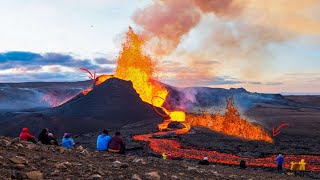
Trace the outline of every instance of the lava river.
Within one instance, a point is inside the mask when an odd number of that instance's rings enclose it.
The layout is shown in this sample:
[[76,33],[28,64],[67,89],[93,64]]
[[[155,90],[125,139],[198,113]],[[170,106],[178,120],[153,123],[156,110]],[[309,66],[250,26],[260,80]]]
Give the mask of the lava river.
[[[208,157],[210,162],[225,164],[235,165],[239,164],[240,160],[245,160],[248,166],[271,167],[276,167],[275,160],[278,155],[273,155],[268,157],[262,158],[245,158],[230,154],[226,153],[222,153],[215,151],[202,149],[190,148],[183,148],[180,142],[176,141],[177,140],[165,139],[153,138],[152,135],[163,135],[167,133],[173,133],[172,132],[157,132],[153,134],[149,134],[137,135],[132,138],[135,140],[140,141],[144,141],[149,142],[149,148],[153,151],[160,154],[164,152],[169,152],[175,157],[193,159],[203,159],[203,157]],[[285,159],[284,168],[290,168],[290,162],[297,162],[303,159],[307,162],[306,169],[310,171],[315,171],[320,172],[320,156],[306,155],[285,155]]]

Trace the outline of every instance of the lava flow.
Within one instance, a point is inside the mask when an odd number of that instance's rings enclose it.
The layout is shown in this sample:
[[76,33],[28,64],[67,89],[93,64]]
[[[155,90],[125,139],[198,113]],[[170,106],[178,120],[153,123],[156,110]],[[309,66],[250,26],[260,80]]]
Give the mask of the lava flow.
[[[153,151],[160,154],[164,152],[169,152],[175,157],[185,158],[192,159],[197,159],[201,160],[205,157],[208,157],[210,162],[220,163],[224,164],[237,165],[239,164],[240,160],[245,160],[249,166],[270,167],[276,167],[275,160],[278,155],[273,155],[268,157],[262,158],[245,158],[230,154],[217,152],[218,151],[206,150],[202,149],[200,150],[193,148],[184,148],[178,141],[167,139],[152,138],[153,135],[165,134],[171,132],[158,132],[153,134],[149,134],[137,135],[132,138],[135,140],[140,141],[144,141],[149,142],[149,148]],[[291,161],[297,162],[303,159],[308,163],[308,170],[320,172],[320,156],[304,155],[285,155],[286,162],[293,162]],[[283,167],[290,169],[290,163],[285,163]]]

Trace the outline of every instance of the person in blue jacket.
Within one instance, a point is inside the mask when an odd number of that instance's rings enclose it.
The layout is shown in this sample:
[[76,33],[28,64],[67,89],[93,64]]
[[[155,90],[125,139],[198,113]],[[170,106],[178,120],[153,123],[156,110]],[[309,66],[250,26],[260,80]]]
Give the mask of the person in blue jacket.
[[111,138],[108,134],[108,131],[107,130],[103,130],[102,134],[98,136],[97,141],[97,149],[100,151],[106,151],[108,148],[109,144],[111,140]]
[[277,158],[276,159],[277,165],[277,169],[278,171],[282,171],[282,167],[284,159],[282,155],[283,154],[279,154]]
[[63,139],[62,138],[62,143],[61,143],[63,147],[68,148],[72,148],[74,145],[75,144],[72,138],[71,139],[71,135],[69,133],[65,133]]

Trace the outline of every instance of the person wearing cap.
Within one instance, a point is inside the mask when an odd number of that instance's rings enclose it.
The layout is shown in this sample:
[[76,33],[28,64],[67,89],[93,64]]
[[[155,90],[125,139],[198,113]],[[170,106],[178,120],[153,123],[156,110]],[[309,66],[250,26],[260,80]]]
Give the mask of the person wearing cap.
[[54,133],[48,133],[48,136],[50,140],[50,144],[53,145],[59,146],[57,145],[59,145],[56,139],[53,134]]
[[198,164],[201,165],[209,165],[208,157],[204,157],[203,160],[199,161]]
[[276,159],[277,169],[278,171],[282,171],[282,167],[284,159],[282,155],[283,154],[279,154],[277,158]]
[[68,133],[64,133],[63,139],[62,140],[62,144],[61,142],[62,146],[63,147],[68,148],[72,148],[74,145],[75,144],[72,138],[71,139],[71,135]]

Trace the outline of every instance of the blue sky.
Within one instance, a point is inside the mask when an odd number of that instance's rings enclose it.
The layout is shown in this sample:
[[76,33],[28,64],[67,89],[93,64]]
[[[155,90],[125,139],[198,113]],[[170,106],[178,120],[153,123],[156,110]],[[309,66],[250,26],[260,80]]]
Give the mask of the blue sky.
[[[279,93],[320,93],[320,17],[319,13],[320,5],[315,1],[310,0],[302,11],[291,15],[290,21],[284,14],[295,12],[301,1],[295,1],[284,10],[279,7],[272,3],[260,7],[260,3],[248,4],[257,9],[269,6],[274,12],[271,14],[258,16],[261,11],[244,10],[241,16],[226,18],[216,14],[201,12],[199,22],[190,28],[181,38],[177,46],[172,53],[161,56],[155,55],[150,47],[149,52],[153,58],[159,62],[159,79],[170,84],[180,86],[203,86],[228,88],[233,87],[243,87],[251,91]],[[112,73],[116,65],[116,59],[125,33],[130,25],[137,31],[143,32],[149,27],[146,21],[133,19],[139,10],[148,9],[154,5],[156,1],[146,0],[54,0],[12,0],[8,1],[0,0],[0,20],[1,24],[0,33],[0,82],[51,81],[75,81],[86,80],[87,75],[79,70],[81,66],[100,73]],[[300,14],[306,13],[311,16],[311,21],[301,20]],[[151,17],[157,22],[157,14],[148,13],[141,17]],[[197,10],[189,13],[199,13],[198,7],[190,7]],[[153,37],[161,37],[158,33]],[[184,1],[178,0],[184,3],[191,0]],[[173,15],[178,17],[179,13]]]

